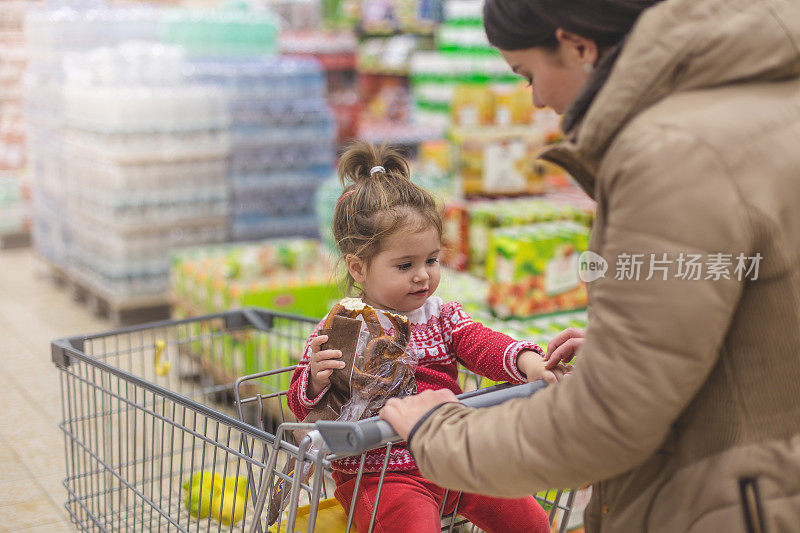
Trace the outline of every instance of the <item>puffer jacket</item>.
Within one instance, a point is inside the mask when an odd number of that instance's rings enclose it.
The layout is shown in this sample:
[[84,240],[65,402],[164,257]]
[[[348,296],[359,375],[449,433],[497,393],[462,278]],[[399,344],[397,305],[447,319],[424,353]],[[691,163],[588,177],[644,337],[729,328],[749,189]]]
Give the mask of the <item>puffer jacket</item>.
[[[573,377],[528,398],[478,412],[453,403],[439,408],[416,429],[409,446],[424,476],[445,487],[512,498],[550,487],[573,487],[592,481],[594,495],[585,515],[586,531],[741,532],[800,531],[800,3],[796,0],[667,0],[645,11],[634,26],[607,80],[564,143],[547,150],[542,157],[566,168],[599,203],[589,248],[609,262],[606,276],[590,283],[589,323]],[[702,270],[689,271],[691,256]],[[639,279],[630,265],[641,264]]]

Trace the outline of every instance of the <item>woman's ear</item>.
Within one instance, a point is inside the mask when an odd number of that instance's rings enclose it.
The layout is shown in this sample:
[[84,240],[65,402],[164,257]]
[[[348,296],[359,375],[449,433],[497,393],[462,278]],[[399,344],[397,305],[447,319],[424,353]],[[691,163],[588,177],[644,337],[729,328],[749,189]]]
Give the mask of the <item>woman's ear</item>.
[[599,49],[595,41],[567,31],[562,28],[557,28],[555,34],[556,38],[559,42],[562,59],[570,66],[589,64],[595,66],[599,56]]
[[362,259],[352,254],[348,254],[345,258],[346,265],[349,273],[356,283],[363,284],[366,276],[366,264]]

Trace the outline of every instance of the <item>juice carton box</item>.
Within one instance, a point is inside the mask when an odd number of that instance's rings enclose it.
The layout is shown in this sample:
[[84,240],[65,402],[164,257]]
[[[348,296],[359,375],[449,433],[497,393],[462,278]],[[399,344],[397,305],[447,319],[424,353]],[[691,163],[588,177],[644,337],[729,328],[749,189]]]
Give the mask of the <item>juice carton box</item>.
[[539,198],[521,198],[517,199],[509,199],[493,202],[476,202],[472,207],[468,215],[467,239],[469,252],[468,259],[468,267],[470,272],[477,276],[486,277],[486,259],[494,231],[498,228],[512,227],[535,223],[559,220],[568,220],[583,221],[587,218],[581,209],[565,204],[555,204]]
[[469,258],[469,243],[468,239],[469,217],[469,203],[460,199],[445,206],[443,216],[442,253],[442,262],[447,266],[458,271],[467,271]]
[[587,249],[589,229],[572,221],[556,221],[496,230],[492,236],[487,261],[487,273],[489,284],[488,304],[491,310],[501,318],[513,317],[522,318],[586,307],[587,297],[585,284],[578,277],[578,255]]
[[444,209],[443,258],[444,264],[458,271],[468,271],[474,275],[484,278],[486,274],[486,257],[493,231],[498,228],[557,220],[573,220],[589,225],[592,219],[592,213],[585,208],[562,203],[552,202],[542,198],[513,198],[515,199],[456,201],[449,204]]
[[454,128],[450,133],[454,149],[457,173],[462,177],[464,194],[468,196],[473,195],[495,196],[502,195],[537,194],[544,192],[544,165],[536,159],[536,154],[545,144],[545,135],[529,126],[495,126],[476,128]]

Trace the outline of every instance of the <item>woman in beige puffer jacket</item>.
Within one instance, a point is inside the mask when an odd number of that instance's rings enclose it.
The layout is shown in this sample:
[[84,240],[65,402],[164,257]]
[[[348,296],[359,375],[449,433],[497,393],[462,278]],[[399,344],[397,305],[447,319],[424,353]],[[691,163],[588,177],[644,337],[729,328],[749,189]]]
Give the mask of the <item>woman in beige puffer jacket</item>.
[[[593,498],[585,517],[587,531],[741,532],[750,531],[797,531],[800,526],[800,3],[795,0],[667,0],[659,3],[630,0],[487,0],[484,13],[487,33],[515,71],[532,79],[534,102],[563,112],[566,141],[541,155],[569,171],[599,204],[589,248],[609,261],[607,276],[590,283],[589,326],[581,341],[573,377],[532,397],[485,410],[471,411],[438,392],[389,403],[382,415],[406,438],[424,476],[445,487],[512,498],[544,489],[593,483]],[[603,31],[608,17],[631,18],[631,31]],[[570,351],[560,347],[554,359]],[[640,263],[640,276],[630,266]]]

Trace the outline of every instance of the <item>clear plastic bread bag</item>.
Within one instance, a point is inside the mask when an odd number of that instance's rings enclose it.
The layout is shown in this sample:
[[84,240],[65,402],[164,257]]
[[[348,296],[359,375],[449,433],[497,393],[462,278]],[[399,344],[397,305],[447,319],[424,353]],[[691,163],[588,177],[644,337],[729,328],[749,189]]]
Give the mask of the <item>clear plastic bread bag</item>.
[[373,309],[358,299],[344,299],[332,311],[325,323],[334,327],[331,331],[336,331],[338,325],[344,323],[342,319],[359,320],[360,326],[357,341],[351,355],[343,350],[344,369],[334,371],[331,377],[332,389],[343,390],[348,398],[342,404],[338,420],[352,421],[376,415],[389,398],[416,394],[417,390],[414,372],[417,362],[416,357],[407,350],[410,333],[409,319],[401,315]]

